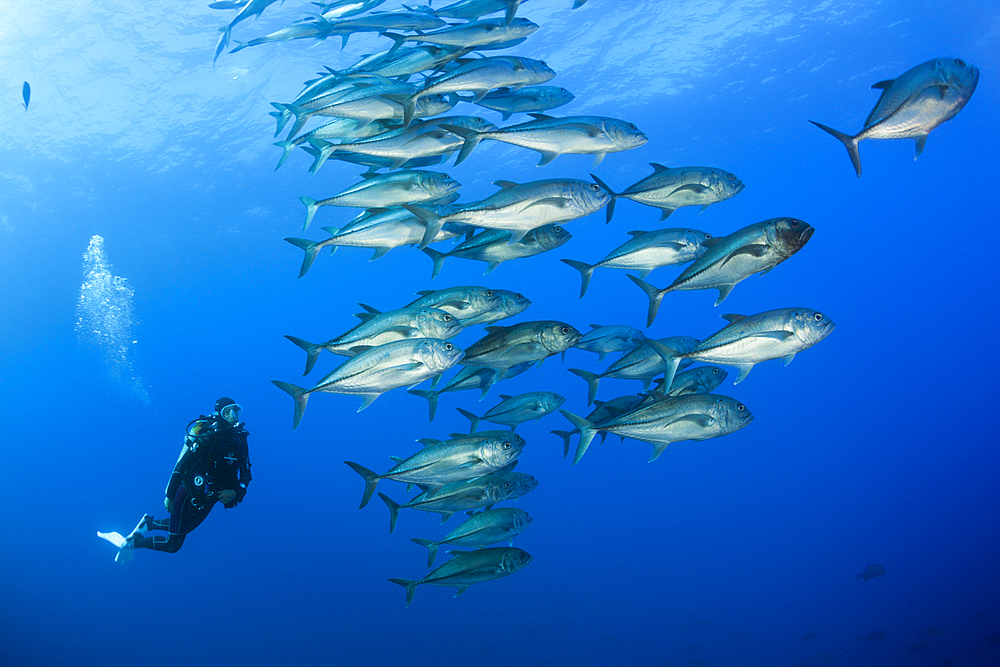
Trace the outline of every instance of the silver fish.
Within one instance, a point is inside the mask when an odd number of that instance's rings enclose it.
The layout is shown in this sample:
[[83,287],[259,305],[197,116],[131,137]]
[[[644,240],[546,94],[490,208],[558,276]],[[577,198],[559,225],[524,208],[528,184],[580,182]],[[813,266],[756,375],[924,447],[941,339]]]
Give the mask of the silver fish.
[[616,193],[595,175],[591,174],[592,178],[612,195],[613,199],[607,209],[607,222],[611,221],[617,199],[622,197],[661,209],[661,220],[665,219],[678,208],[686,206],[700,206],[702,211],[712,204],[728,199],[743,191],[745,184],[732,173],[717,168],[693,166],[676,168],[669,168],[657,163],[650,163],[655,172],[629,187],[621,193]]
[[346,356],[355,356],[374,347],[395,341],[419,338],[434,338],[445,340],[452,338],[464,329],[462,322],[445,311],[434,308],[402,308],[382,313],[372,307],[361,304],[367,312],[356,314],[363,322],[346,333],[322,343],[314,344],[299,338],[286,335],[287,339],[307,352],[307,361],[303,375],[307,375],[313,367],[321,350],[325,349],[335,354]]
[[572,101],[575,97],[571,92],[561,87],[534,85],[515,89],[504,87],[492,91],[473,103],[501,113],[503,120],[507,120],[513,113],[522,113],[541,112],[560,107]]
[[743,404],[730,397],[708,394],[693,394],[656,401],[619,416],[601,425],[595,425],[564,410],[560,411],[581,431],[581,439],[573,464],[580,461],[597,431],[604,431],[647,442],[654,447],[650,461],[656,460],[670,443],[685,440],[702,440],[732,433],[743,428],[753,420],[753,416]]
[[399,504],[381,492],[377,493],[386,504],[390,512],[390,524],[389,533],[393,532],[400,509],[409,508],[442,514],[442,524],[456,512],[486,508],[511,497],[521,489],[520,480],[512,476],[518,473],[510,473],[506,475],[496,472],[476,478],[430,487],[405,503]]
[[462,365],[491,367],[502,371],[521,362],[539,362],[549,356],[563,352],[577,342],[581,336],[580,332],[570,325],[557,321],[529,321],[507,327],[499,326],[486,327],[488,334],[468,348]]
[[213,61],[213,67],[221,53],[229,44],[232,28],[240,22],[253,16],[259,17],[265,9],[277,0],[249,0],[240,10],[230,23],[219,31],[223,33],[217,45]]
[[477,286],[459,286],[440,290],[424,290],[416,293],[421,297],[410,303],[407,307],[433,307],[442,309],[466,323],[465,326],[472,326],[468,322],[485,313],[492,311],[501,304],[497,294],[498,290]]
[[388,125],[381,122],[371,123],[359,129],[359,122],[353,119],[337,118],[293,139],[288,139],[272,144],[283,149],[283,153],[275,169],[276,171],[285,162],[295,148],[307,143],[311,140],[325,140],[343,138],[361,138],[378,135],[388,130]]
[[519,184],[507,181],[494,181],[501,190],[493,195],[477,203],[459,207],[453,212],[443,216],[435,215],[417,206],[407,205],[408,210],[422,218],[427,224],[427,242],[421,242],[421,248],[426,247],[441,225],[448,222],[458,222],[485,228],[503,230],[511,233],[510,244],[520,242],[531,229],[550,224],[557,224],[584,217],[598,210],[608,202],[609,196],[596,184],[581,180],[580,179],[546,179]]
[[[711,393],[721,385],[728,376],[728,372],[717,366],[708,365],[690,369],[677,373],[674,378],[669,390],[665,395],[670,397],[691,394]],[[661,378],[657,382],[661,391],[663,384]]]
[[379,475],[359,464],[349,461],[344,462],[366,481],[360,508],[365,507],[373,494],[379,481],[389,479],[401,482],[439,486],[453,482],[462,481],[489,474],[502,468],[518,457],[526,444],[522,437],[510,432],[500,431],[487,431],[473,436],[462,436],[446,441],[423,439],[419,441],[424,445],[424,449],[400,461],[386,473]]
[[[580,369],[568,369],[588,382],[588,405],[594,403],[600,380],[605,377],[621,379],[635,379],[643,382],[644,389],[648,388],[653,378],[666,370],[666,362],[658,351],[651,346],[652,339],[647,338],[644,343],[614,362],[603,372],[598,374]],[[673,350],[691,350],[700,343],[697,339],[682,336],[660,338],[657,342]],[[687,365],[691,365],[693,361],[686,361]]]
[[650,344],[665,357],[667,364],[664,386],[671,386],[679,363],[688,360],[716,363],[734,366],[740,371],[734,383],[739,384],[758,362],[781,358],[789,365],[797,353],[814,345],[828,336],[835,329],[835,323],[821,312],[803,308],[784,308],[772,310],[749,316],[733,314],[722,315],[731,323],[686,352],[680,352],[654,342]]
[[634,231],[628,232],[633,238],[609,253],[605,258],[594,264],[567,259],[560,260],[579,271],[582,279],[580,298],[584,296],[589,286],[594,269],[604,267],[639,271],[639,278],[645,278],[653,269],[671,265],[687,263],[701,257],[708,248],[703,244],[713,236],[699,230],[672,228],[647,232],[643,231]]
[[498,380],[511,378],[528,370],[533,364],[528,361],[511,367],[498,376],[496,369],[485,367],[476,367],[470,366],[464,367],[440,389],[434,390],[424,390],[412,389],[407,392],[427,399],[429,404],[429,422],[434,419],[440,394],[448,392],[481,389],[480,401],[485,398],[493,384]]
[[559,226],[550,224],[530,230],[518,243],[510,243],[511,232],[493,229],[485,230],[446,253],[441,252],[429,247],[422,249],[433,260],[432,280],[438,275],[446,258],[455,257],[486,262],[488,266],[483,275],[489,274],[505,261],[533,256],[551,250],[564,244],[572,238],[570,233]]
[[636,328],[624,325],[601,325],[591,324],[592,330],[583,336],[575,343],[573,347],[598,354],[601,361],[610,353],[617,352],[630,352],[646,342],[646,335]]
[[940,58],[917,65],[897,78],[875,83],[871,88],[883,90],[881,96],[858,134],[851,136],[816,122],[811,122],[844,143],[859,178],[862,172],[858,144],[865,139],[892,139],[909,138],[915,141],[915,160],[921,155],[928,133],[957,114],[970,99],[978,83],[980,69],[960,59]]
[[534,120],[504,128],[487,130],[456,129],[455,132],[466,139],[456,160],[456,165],[464,161],[476,146],[484,139],[491,139],[528,148],[539,152],[541,156],[538,166],[543,166],[563,154],[595,154],[594,168],[600,163],[606,153],[629,150],[644,145],[649,140],[633,123],[613,118],[594,116],[575,116],[556,118],[542,114],[532,113]]
[[468,20],[476,20],[482,16],[498,12],[505,11],[504,25],[508,24],[513,20],[521,0],[460,0],[432,12],[437,16],[447,18],[456,18]]
[[466,318],[461,321],[467,327],[475,325],[487,324],[518,315],[523,312],[531,305],[531,301],[521,294],[508,290],[494,290],[497,298],[497,307],[470,318]]
[[317,392],[324,392],[360,395],[363,399],[358,411],[365,409],[381,394],[397,387],[415,385],[450,368],[464,356],[464,350],[445,340],[421,338],[393,342],[376,347],[352,357],[319,381],[313,388],[305,389],[280,380],[271,382],[293,397],[295,403],[293,419],[293,430],[300,423],[310,394]]
[[440,546],[484,547],[501,542],[508,542],[512,547],[513,539],[528,527],[533,519],[527,512],[514,508],[494,508],[473,515],[441,540],[436,541],[412,537],[411,541],[428,549],[428,567],[432,566]]
[[478,416],[461,408],[456,408],[460,413],[470,420],[470,433],[475,433],[481,420],[487,421],[498,424],[510,426],[511,432],[516,430],[517,425],[527,421],[537,420],[559,408],[567,400],[556,392],[537,391],[520,394],[515,396],[500,394],[501,402],[482,415]]
[[369,15],[332,21],[320,19],[326,22],[329,35],[340,35],[342,39],[342,48],[346,47],[349,37],[354,33],[375,32],[385,34],[389,30],[432,30],[448,25],[445,21],[429,13],[396,10],[392,11],[373,13]]
[[404,101],[403,124],[407,127],[413,117],[416,103],[422,96],[463,91],[474,92],[474,101],[479,100],[491,90],[503,87],[517,87],[542,83],[551,80],[556,73],[543,61],[517,56],[492,56],[469,61],[430,82]]
[[412,602],[416,586],[423,584],[443,586],[453,586],[457,588],[456,596],[464,592],[473,584],[505,577],[525,567],[532,559],[531,555],[520,549],[512,547],[493,547],[467,552],[453,551],[454,558],[418,580],[391,578],[387,581],[403,586],[406,590],[406,606]]
[[373,175],[366,176],[363,181],[345,189],[334,196],[320,200],[305,196],[299,197],[307,209],[307,213],[303,231],[307,229],[319,207],[327,205],[363,208],[387,208],[405,203],[435,200],[445,197],[457,191],[462,186],[446,173],[413,170],[402,172]]
[[878,577],[886,574],[886,570],[884,566],[880,564],[871,564],[866,566],[866,569],[861,573],[857,574],[857,580],[863,579],[867,582],[869,579]]
[[446,28],[432,32],[415,35],[403,36],[390,33],[382,33],[395,41],[390,53],[407,41],[413,41],[460,47],[472,50],[476,50],[493,45],[511,45],[521,42],[540,27],[536,24],[524,18],[515,18],[506,24],[503,19],[485,19]]
[[459,47],[428,45],[422,45],[414,47],[400,49],[392,53],[386,51],[366,57],[348,69],[340,71],[341,75],[359,72],[369,72],[376,73],[389,78],[401,77],[405,78],[423,71],[434,70],[461,56],[466,51]]
[[666,288],[658,289],[629,274],[629,278],[645,292],[649,299],[647,327],[653,323],[664,295],[669,292],[679,290],[716,289],[720,292],[715,305],[722,303],[736,284],[755,273],[763,275],[800,250],[812,236],[815,230],[811,225],[795,218],[775,218],[745,227],[727,236],[708,239],[702,243],[708,246],[708,250]]

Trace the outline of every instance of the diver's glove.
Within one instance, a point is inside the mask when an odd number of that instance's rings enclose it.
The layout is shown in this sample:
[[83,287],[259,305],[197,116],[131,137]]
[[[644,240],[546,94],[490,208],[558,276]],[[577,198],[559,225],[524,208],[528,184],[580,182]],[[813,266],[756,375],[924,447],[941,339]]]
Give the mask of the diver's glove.
[[164,502],[165,509],[170,513],[172,514],[173,512],[173,504],[170,498],[169,497],[165,497]]
[[224,505],[228,505],[230,503],[234,500],[236,496],[236,491],[229,489],[225,489],[217,493],[218,501]]

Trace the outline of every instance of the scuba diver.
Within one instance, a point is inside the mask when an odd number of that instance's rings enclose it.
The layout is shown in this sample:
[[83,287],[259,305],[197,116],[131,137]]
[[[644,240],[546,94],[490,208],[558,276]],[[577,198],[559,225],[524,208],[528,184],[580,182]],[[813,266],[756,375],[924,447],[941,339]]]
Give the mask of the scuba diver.
[[[214,413],[210,416],[203,415],[189,423],[183,446],[166,487],[164,505],[171,516],[155,521],[151,515],[145,514],[132,532],[126,538],[116,532],[108,533],[98,532],[98,536],[120,547],[115,562],[126,562],[131,559],[134,549],[144,548],[173,553],[179,550],[188,534],[204,520],[217,502],[227,508],[233,508],[242,501],[251,478],[247,439],[249,434],[240,418],[241,406],[227,396],[216,400]],[[145,536],[145,531],[165,531],[167,535]]]

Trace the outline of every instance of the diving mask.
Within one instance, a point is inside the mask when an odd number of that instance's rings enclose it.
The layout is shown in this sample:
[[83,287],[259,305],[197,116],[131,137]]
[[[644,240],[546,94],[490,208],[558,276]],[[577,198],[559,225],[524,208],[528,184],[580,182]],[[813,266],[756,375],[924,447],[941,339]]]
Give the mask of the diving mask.
[[222,408],[219,412],[220,416],[227,422],[232,425],[236,425],[239,421],[242,410],[242,406],[236,403],[232,403]]

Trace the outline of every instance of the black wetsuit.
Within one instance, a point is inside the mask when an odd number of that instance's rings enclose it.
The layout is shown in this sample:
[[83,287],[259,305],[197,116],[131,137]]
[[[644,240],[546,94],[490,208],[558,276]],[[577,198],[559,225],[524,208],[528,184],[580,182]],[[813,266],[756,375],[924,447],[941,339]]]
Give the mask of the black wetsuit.
[[186,535],[197,527],[207,516],[218,500],[218,493],[230,489],[237,495],[224,507],[233,508],[242,501],[251,478],[247,439],[249,433],[241,423],[234,426],[219,418],[201,416],[205,428],[200,435],[186,440],[185,447],[173,470],[166,491],[166,496],[171,502],[170,518],[147,522],[146,529],[167,531],[167,536],[143,537],[134,541],[137,548],[149,548],[173,553],[180,549]]

